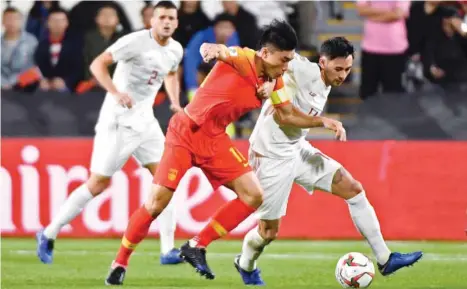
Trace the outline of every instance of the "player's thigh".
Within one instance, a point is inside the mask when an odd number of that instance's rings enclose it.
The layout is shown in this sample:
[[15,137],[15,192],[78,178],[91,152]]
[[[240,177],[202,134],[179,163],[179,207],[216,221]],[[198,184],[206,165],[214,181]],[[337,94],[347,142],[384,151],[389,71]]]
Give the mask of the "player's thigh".
[[293,184],[295,176],[294,174],[296,163],[295,159],[273,159],[260,156],[250,150],[249,157],[250,163],[259,181],[260,185],[263,190],[263,202],[257,211],[259,219],[266,220],[277,220],[284,216],[286,213],[288,201]]
[[170,189],[175,190],[188,169],[192,168],[192,153],[188,149],[183,146],[166,143],[162,157],[159,163],[158,167],[154,176],[154,184],[158,185],[163,186]]
[[108,124],[98,124],[96,127],[96,133],[94,138],[92,155],[91,160],[91,172],[98,175],[109,177],[113,175],[116,171],[120,170],[125,163],[139,144],[139,140],[135,134],[131,129],[120,126],[116,124],[106,125]]
[[209,157],[197,157],[196,161],[211,183],[214,189],[222,185],[229,183],[242,176],[252,171],[245,156],[234,146],[229,137],[225,135],[226,136],[214,141],[210,145],[215,148]]
[[162,131],[158,122],[154,122],[154,123],[150,125],[148,131],[141,133],[141,144],[137,147],[133,153],[133,155],[138,162],[142,165],[146,167],[151,170],[159,163],[161,159],[163,154],[165,141],[165,137]]
[[303,187],[311,194],[315,188],[327,192],[332,192],[332,187],[334,175],[343,166],[333,159],[307,143],[308,144],[302,146],[299,158],[299,164],[297,167],[297,174],[295,182]]

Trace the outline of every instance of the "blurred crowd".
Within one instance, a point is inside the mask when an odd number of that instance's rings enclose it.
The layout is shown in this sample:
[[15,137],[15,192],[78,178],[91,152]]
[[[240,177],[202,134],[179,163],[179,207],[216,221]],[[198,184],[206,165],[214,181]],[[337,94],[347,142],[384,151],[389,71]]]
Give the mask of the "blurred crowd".
[[358,1],[357,6],[358,13],[364,20],[362,48],[360,96],[365,99],[381,91],[391,93],[405,92],[409,88],[414,90],[423,89],[424,84],[429,84],[451,91],[467,91],[467,1]]
[[[80,1],[68,11],[62,8],[59,1],[36,1],[26,16],[11,5],[3,11],[3,33],[1,41],[2,57],[2,89],[7,90],[34,91],[38,89],[45,91],[61,91],[81,93],[99,88],[88,68],[93,59],[122,36],[132,31],[149,28],[153,9],[150,1],[146,1],[140,15],[144,27],[132,28],[129,20],[120,3],[116,1]],[[179,1],[179,27],[173,37],[185,47],[185,55],[180,73],[184,90],[190,96],[213,66],[202,63],[198,47],[204,42],[212,42],[251,47],[255,47],[259,28],[257,17],[234,1],[222,1],[223,10],[214,17],[209,18],[201,8],[200,1]],[[110,67],[111,74],[116,67]]]
[[[146,1],[140,12],[142,27],[133,27],[121,3],[114,1],[80,1],[68,11],[61,7],[60,1],[36,1],[26,16],[10,4],[4,11],[2,19],[3,31],[1,42],[1,89],[28,92],[39,90],[81,93],[101,89],[87,69],[92,60],[120,37],[132,31],[149,28],[153,9],[150,1]],[[429,1],[421,2],[399,1],[357,1],[356,8],[363,24],[361,64],[360,98],[365,99],[380,92],[403,92],[409,89],[423,89],[427,83],[449,90],[464,90],[467,83],[467,1]],[[185,55],[180,73],[184,94],[183,100],[188,101],[213,65],[203,63],[198,51],[202,42],[212,42],[251,47],[255,47],[260,27],[275,17],[285,17],[298,31],[310,31],[298,18],[304,18],[305,2],[291,0],[252,2],[222,1],[222,11],[209,18],[199,1],[179,1],[179,27],[173,36],[185,47]],[[342,2],[331,1],[327,4],[322,2],[313,3],[317,10],[324,5],[329,5],[329,14],[323,17],[346,21],[346,16],[341,8]],[[319,11],[310,18],[320,16]],[[296,12],[290,12],[292,6]],[[112,73],[115,67],[110,67]]]

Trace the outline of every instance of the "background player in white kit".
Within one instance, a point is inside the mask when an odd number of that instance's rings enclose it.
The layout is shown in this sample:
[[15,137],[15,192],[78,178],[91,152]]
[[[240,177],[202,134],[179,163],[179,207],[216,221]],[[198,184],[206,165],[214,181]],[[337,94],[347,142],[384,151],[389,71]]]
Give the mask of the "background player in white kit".
[[323,126],[330,127],[336,132],[336,137],[341,141],[346,141],[346,133],[340,122],[334,121],[334,127],[327,124],[331,120],[319,116],[323,110],[332,86],[340,86],[352,69],[354,48],[345,38],[337,37],[325,41],[322,46],[319,64],[313,63],[298,55],[290,62],[287,72],[283,76],[285,87],[264,104],[259,118],[250,139],[249,161],[256,173],[264,191],[263,202],[258,211],[260,220],[258,227],[251,230],[245,237],[241,255],[236,256],[234,264],[246,285],[263,285],[264,283],[256,266],[256,262],[263,250],[277,235],[281,218],[286,214],[287,202],[294,182],[300,185],[311,194],[315,188],[329,192],[346,200],[354,223],[371,247],[379,265],[380,272],[384,275],[390,274],[403,267],[413,265],[422,255],[421,251],[408,254],[392,253],[387,247],[381,233],[379,223],[373,208],[366,198],[362,185],[357,181],[336,161],[322,153],[304,139],[309,129],[291,126],[285,115],[281,115],[281,110],[274,110],[274,99],[280,98],[282,104],[285,99],[291,97],[290,109],[298,109],[323,121]]
[[[91,164],[91,175],[87,182],[73,192],[45,230],[37,232],[37,254],[42,263],[52,263],[54,241],[61,228],[73,220],[91,199],[102,193],[109,185],[112,175],[123,167],[130,156],[134,156],[138,162],[154,174],[163,152],[165,138],[158,122],[154,117],[152,106],[156,95],[163,82],[171,102],[171,109],[175,111],[181,110],[179,102],[179,83],[177,71],[183,56],[183,47],[171,37],[178,25],[176,6],[170,1],[161,1],[155,6],[151,22],[152,29],[135,32],[121,38],[93,61],[90,68],[94,76],[108,92],[102,106],[96,128]],[[174,204],[170,204],[159,218],[159,224],[161,239],[161,264],[175,264],[183,261],[174,247],[175,217]],[[113,62],[118,62],[112,82],[107,68]]]

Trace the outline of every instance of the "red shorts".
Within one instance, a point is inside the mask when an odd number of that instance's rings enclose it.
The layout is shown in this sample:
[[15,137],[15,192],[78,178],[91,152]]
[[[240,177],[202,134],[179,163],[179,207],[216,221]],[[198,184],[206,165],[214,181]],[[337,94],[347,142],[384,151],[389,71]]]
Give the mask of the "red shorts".
[[165,146],[163,155],[154,178],[154,183],[160,185],[170,188],[175,190],[187,170],[194,166],[201,168],[203,172],[209,180],[214,189],[235,179],[246,173],[251,171],[248,161],[233,144],[229,136],[225,134],[215,137],[209,136],[183,112],[179,112],[171,118],[167,132]]

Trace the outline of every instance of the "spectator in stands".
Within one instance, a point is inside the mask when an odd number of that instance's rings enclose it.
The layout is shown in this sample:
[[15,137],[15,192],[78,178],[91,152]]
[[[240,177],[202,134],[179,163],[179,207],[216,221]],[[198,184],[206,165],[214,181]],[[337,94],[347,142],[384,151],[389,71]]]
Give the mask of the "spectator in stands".
[[[121,37],[127,33],[126,31],[122,31],[120,26],[117,12],[114,6],[108,5],[100,8],[97,13],[95,20],[97,27],[94,29],[86,33],[84,43],[84,79],[89,80],[92,76],[89,70],[89,66],[93,60],[107,48],[115,42]],[[112,76],[116,66],[113,65],[108,68]]]
[[188,98],[190,101],[198,86],[197,81],[197,73],[199,65],[202,63],[202,58],[199,52],[201,45],[206,42],[213,43],[220,43],[229,46],[239,46],[239,40],[235,29],[233,16],[223,13],[216,16],[213,26],[199,32],[195,34],[188,44],[184,58],[184,77],[185,87],[188,91]]
[[18,82],[19,76],[34,66],[34,52],[37,46],[37,41],[33,35],[27,32],[23,31],[23,17],[19,11],[16,8],[10,7],[4,10],[2,18],[4,31],[1,40],[1,89],[13,89]]
[[47,22],[49,11],[55,9],[60,8],[59,1],[54,1],[44,0],[42,1],[35,1],[29,13],[27,20],[26,27],[26,31],[32,34],[39,40],[43,39],[43,38],[47,37]]
[[256,48],[258,35],[259,34],[258,29],[256,18],[254,15],[246,10],[235,1],[227,1],[223,0],[222,3],[224,12],[234,17],[234,24],[242,47],[248,47],[254,49]]
[[148,3],[142,8],[141,13],[141,14],[143,25],[143,29],[151,29],[151,19],[153,15],[154,7],[149,3]]
[[178,16],[179,24],[177,29],[174,34],[174,39],[180,42],[183,47],[187,47],[188,43],[193,36],[198,32],[207,28],[211,25],[211,22],[204,12],[202,10],[200,5],[200,1],[180,1],[180,8],[178,12]]
[[[462,21],[461,26],[461,31],[462,29],[466,32],[464,33],[467,33],[467,1],[465,0],[461,1],[459,1],[460,5],[460,9],[459,13],[461,17]],[[461,39],[461,43],[462,49],[465,53],[466,57],[467,55],[467,37],[463,37],[463,39]]]
[[372,95],[377,94],[381,83],[383,92],[391,93],[404,92],[402,84],[402,75],[405,69],[406,59],[406,51],[408,48],[408,44],[405,20],[409,13],[410,1],[358,1],[357,8],[360,16],[364,18],[364,28],[362,46],[362,67],[360,94],[361,98],[365,99]]
[[68,91],[73,91],[78,81],[81,79],[83,70],[82,65],[82,43],[75,38],[72,34],[67,32],[68,24],[68,19],[66,11],[60,8],[55,10],[50,10],[47,23],[49,33],[49,37],[40,41],[35,54],[35,60],[44,78],[40,81],[40,89],[45,90]]
[[117,11],[119,20],[123,30],[128,31],[132,31],[132,27],[130,21],[121,5],[115,1],[80,1],[77,5],[72,8],[69,14],[70,27],[69,28],[70,32],[76,35],[84,36],[86,32],[95,28],[96,28],[95,16],[97,11],[104,6],[112,5]]
[[408,23],[408,27],[411,35],[411,53],[421,55],[421,60],[423,64],[425,75],[429,80],[448,90],[452,89],[457,90],[462,87],[462,83],[467,83],[467,56],[462,45],[462,41],[466,35],[467,31],[463,32],[461,27],[462,21],[458,13],[457,7],[444,4],[439,1],[427,1],[423,2],[414,3],[411,10],[411,19]]

